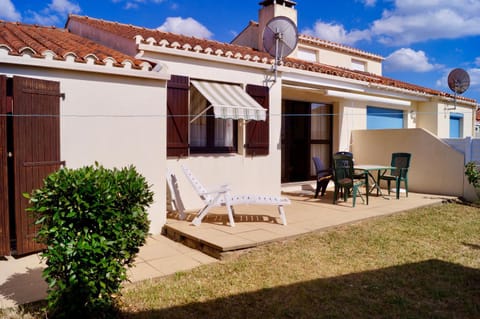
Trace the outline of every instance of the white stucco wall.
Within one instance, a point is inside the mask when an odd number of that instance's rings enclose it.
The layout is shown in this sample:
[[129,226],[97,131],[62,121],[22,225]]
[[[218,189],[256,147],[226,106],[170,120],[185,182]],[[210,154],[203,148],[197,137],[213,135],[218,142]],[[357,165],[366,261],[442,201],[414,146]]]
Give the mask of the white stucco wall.
[[365,64],[365,71],[371,73],[378,75],[382,75],[382,66],[381,62],[376,61],[367,58],[354,55],[331,50],[322,47],[312,46],[302,44],[298,47],[307,50],[312,50],[316,51],[317,60],[314,62],[350,69],[352,69],[352,60],[361,62]]
[[166,127],[165,105],[166,97],[165,80],[149,79],[85,72],[7,65],[2,65],[1,73],[10,76],[17,75],[60,82],[60,91],[65,94],[65,100],[60,100],[61,128],[61,159],[66,161],[66,167],[76,168],[98,162],[106,167],[122,167],[132,165],[146,178],[154,194],[154,202],[149,211],[152,233],[159,233],[165,221],[165,189]]
[[474,136],[475,133],[474,128],[475,107],[462,105],[460,101],[457,101],[456,107],[453,102],[451,103],[434,101],[430,102],[425,102],[419,103],[417,114],[417,127],[421,127],[426,129],[435,134],[441,138],[450,138],[450,113],[459,113],[463,114],[462,127],[462,137]]
[[464,169],[464,155],[454,149],[437,137],[424,129],[396,129],[394,130],[356,130],[352,132],[353,138],[352,150],[355,155],[356,162],[363,164],[374,164],[389,165],[391,161],[391,154],[395,152],[407,152],[412,154],[411,163],[408,175],[409,183],[409,191],[430,194],[439,194],[453,196],[464,196],[466,192]]
[[[169,169],[176,174],[183,202],[187,210],[195,210],[202,207],[202,202],[184,175],[180,165],[185,164],[206,187],[214,187],[224,184],[230,184],[233,193],[242,194],[259,194],[280,195],[281,187],[281,156],[280,143],[281,121],[281,82],[280,77],[275,84],[270,82],[270,106],[269,110],[270,126],[270,147],[268,156],[246,156],[242,144],[246,141],[242,135],[239,143],[238,152],[234,154],[192,154],[184,158],[178,158],[172,157],[167,160]],[[258,68],[206,60],[204,61],[195,60],[189,57],[174,57],[163,54],[154,54],[150,51],[149,56],[162,61],[167,66],[169,74],[187,76],[191,79],[206,80],[244,85],[250,84],[264,86],[265,75],[271,74],[268,65],[262,65]],[[239,135],[244,131],[240,126]],[[239,121],[240,125],[244,125],[244,121]]]

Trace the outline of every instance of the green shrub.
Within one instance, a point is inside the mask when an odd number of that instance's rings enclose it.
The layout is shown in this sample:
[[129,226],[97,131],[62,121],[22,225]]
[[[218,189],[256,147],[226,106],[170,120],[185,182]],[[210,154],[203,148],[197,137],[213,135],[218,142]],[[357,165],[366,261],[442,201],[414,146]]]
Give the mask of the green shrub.
[[53,317],[64,318],[109,317],[116,309],[116,299],[122,284],[127,278],[127,266],[131,267],[140,247],[145,243],[149,228],[149,222],[146,210],[153,200],[153,195],[144,179],[132,166],[121,169],[107,169],[98,164],[78,169],[62,169],[48,176],[45,180],[43,187],[33,191],[31,195],[24,195],[30,199],[31,205],[30,211],[35,214],[36,223],[41,225],[36,239],[47,247],[42,256],[46,261],[47,266],[43,274],[48,286],[48,311]]
[[479,188],[480,186],[480,172],[475,162],[471,161],[472,162],[468,162],[465,166],[465,175],[467,176],[469,183],[475,187],[475,188]]

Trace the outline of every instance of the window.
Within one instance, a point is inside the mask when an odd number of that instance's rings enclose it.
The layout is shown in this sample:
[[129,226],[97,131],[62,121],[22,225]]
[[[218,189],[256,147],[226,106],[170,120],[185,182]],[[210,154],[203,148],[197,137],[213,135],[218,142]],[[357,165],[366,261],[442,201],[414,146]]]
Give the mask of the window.
[[237,148],[237,125],[238,121],[230,119],[217,119],[214,115],[213,108],[209,108],[209,102],[193,85],[190,89],[190,112],[191,117],[190,128],[190,150],[194,153],[221,153],[236,152]]
[[400,129],[404,127],[404,116],[402,110],[389,109],[385,108],[367,106],[367,129]]
[[463,134],[462,135],[463,119],[463,114],[461,113],[450,113],[450,138],[461,138]]
[[167,85],[167,156],[187,156],[191,153],[228,153],[237,152],[238,130],[238,119],[247,120],[245,135],[245,146],[248,156],[268,155],[269,143],[269,122],[267,112],[269,91],[267,87],[252,85],[247,85],[247,93],[239,85],[192,80],[187,77],[173,75]]
[[297,57],[302,60],[313,62],[317,62],[317,56],[316,52],[318,51],[311,49],[303,48],[299,47],[297,53]]
[[364,72],[367,71],[366,66],[366,62],[358,60],[352,59],[351,66],[351,67],[353,70],[362,71]]

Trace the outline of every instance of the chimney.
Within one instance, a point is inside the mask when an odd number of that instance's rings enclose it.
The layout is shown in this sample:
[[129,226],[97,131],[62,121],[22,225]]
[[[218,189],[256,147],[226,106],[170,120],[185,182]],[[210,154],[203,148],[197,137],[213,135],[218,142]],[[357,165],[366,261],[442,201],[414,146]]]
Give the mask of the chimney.
[[296,2],[288,0],[266,0],[259,3],[262,7],[259,11],[259,28],[258,41],[259,45],[258,47],[260,51],[263,51],[263,31],[268,22],[272,19],[279,16],[283,16],[287,17],[293,21],[296,26],[297,24],[297,12],[295,8]]

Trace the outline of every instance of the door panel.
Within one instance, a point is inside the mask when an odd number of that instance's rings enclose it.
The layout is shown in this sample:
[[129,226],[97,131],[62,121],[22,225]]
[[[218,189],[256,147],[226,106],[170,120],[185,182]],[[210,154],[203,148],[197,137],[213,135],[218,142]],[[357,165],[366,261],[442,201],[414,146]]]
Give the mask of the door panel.
[[19,77],[13,77],[13,97],[14,101],[13,114],[13,159],[14,181],[9,183],[14,189],[15,220],[16,230],[16,252],[20,255],[38,251],[44,248],[34,240],[37,228],[30,213],[26,212],[28,201],[23,197],[23,193],[31,193],[33,189],[41,187],[46,176],[60,168],[60,125],[59,110],[60,104],[59,99],[60,95],[58,82],[49,81]]
[[284,109],[283,130],[282,134],[283,150],[284,153],[282,167],[282,182],[292,182],[308,180],[310,175],[310,103],[294,101],[285,101]]
[[282,112],[282,183],[304,181],[315,179],[314,175],[315,171],[313,165],[312,156],[319,156],[328,168],[331,159],[332,145],[332,105],[330,104],[305,102],[301,101],[284,101]]
[[10,243],[9,220],[8,191],[7,151],[7,119],[5,115],[7,114],[7,95],[6,76],[0,76],[0,256],[10,255]]

